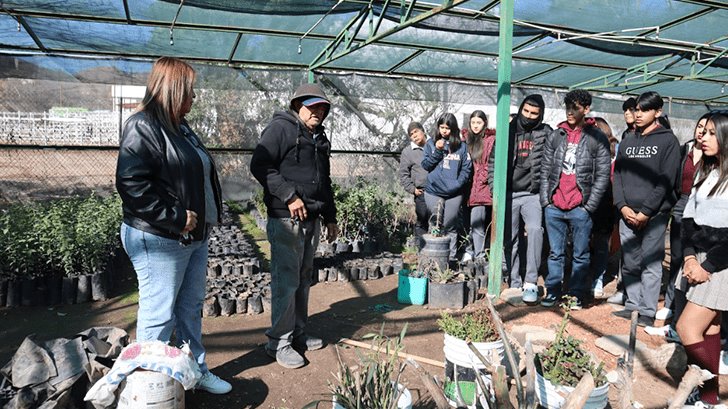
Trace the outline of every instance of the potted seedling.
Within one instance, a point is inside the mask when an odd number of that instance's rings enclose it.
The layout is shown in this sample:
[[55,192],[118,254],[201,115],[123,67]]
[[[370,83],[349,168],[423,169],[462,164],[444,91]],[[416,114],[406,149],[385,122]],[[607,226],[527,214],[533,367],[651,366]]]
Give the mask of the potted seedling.
[[423,269],[426,272],[429,279],[428,288],[428,292],[429,296],[428,301],[429,306],[433,308],[463,308],[465,304],[465,284],[463,276],[448,268],[441,269],[438,263],[431,260],[427,260]]
[[606,407],[608,400],[607,396],[609,388],[602,363],[596,364],[593,356],[580,347],[582,342],[567,333],[566,328],[569,320],[571,303],[575,302],[573,297],[565,297],[565,302],[561,305],[565,312],[555,339],[544,352],[536,355],[535,361],[536,371],[537,395],[542,406],[551,409],[556,409],[561,407],[566,399],[562,396],[571,393],[584,375],[589,372],[594,380],[595,387],[586,402],[584,408],[589,409],[600,409]]
[[471,313],[466,313],[457,318],[444,311],[437,322],[440,329],[444,332],[445,374],[444,390],[446,398],[450,400],[453,404],[458,401],[457,395],[470,407],[475,407],[477,400],[485,398],[483,392],[476,381],[476,376],[480,377],[490,389],[490,375],[486,373],[486,364],[468,347],[468,342],[472,343],[481,356],[491,360],[494,355],[500,360],[491,364],[499,365],[504,355],[504,344],[498,333],[496,326],[488,309],[481,308]]
[[440,200],[438,203],[436,213],[430,218],[430,229],[429,234],[424,234],[423,239],[425,244],[420,252],[419,257],[419,262],[429,264],[429,260],[437,263],[439,269],[445,271],[448,267],[448,263],[449,259],[451,238],[447,235],[442,235],[442,225],[441,214],[444,201]]

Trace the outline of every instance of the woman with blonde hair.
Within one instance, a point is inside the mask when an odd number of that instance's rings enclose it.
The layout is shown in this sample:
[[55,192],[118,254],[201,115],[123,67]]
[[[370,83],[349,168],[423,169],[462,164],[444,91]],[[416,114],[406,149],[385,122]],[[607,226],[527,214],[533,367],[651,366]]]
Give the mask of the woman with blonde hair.
[[196,95],[193,89],[196,74],[190,65],[176,58],[162,57],[155,62],[149,77],[145,96],[134,114],[125,122],[121,138],[116,173],[116,187],[122,199],[123,221],[121,228],[121,240],[137,274],[139,289],[139,302],[136,337],[138,341],[160,340],[168,343],[174,330],[178,343],[188,343],[202,373],[196,388],[215,394],[224,394],[232,389],[231,385],[210,372],[205,361],[205,351],[201,339],[201,312],[205,291],[209,233],[220,221],[222,207],[221,190],[213,159],[184,118],[189,112]]

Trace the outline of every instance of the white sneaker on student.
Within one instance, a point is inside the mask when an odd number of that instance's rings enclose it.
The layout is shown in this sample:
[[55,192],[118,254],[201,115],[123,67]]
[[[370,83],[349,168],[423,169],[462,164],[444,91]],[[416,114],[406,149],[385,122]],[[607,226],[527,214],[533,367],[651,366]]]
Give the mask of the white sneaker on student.
[[473,260],[473,258],[471,254],[467,252],[463,254],[461,261],[463,264],[468,262],[472,260]]
[[728,375],[728,355],[725,351],[721,351],[720,355],[719,374],[722,375]]
[[674,315],[671,309],[663,307],[656,312],[655,319],[658,320],[665,320],[670,318]]
[[538,285],[531,283],[524,283],[522,290],[522,298],[523,302],[528,303],[536,303],[538,299]]

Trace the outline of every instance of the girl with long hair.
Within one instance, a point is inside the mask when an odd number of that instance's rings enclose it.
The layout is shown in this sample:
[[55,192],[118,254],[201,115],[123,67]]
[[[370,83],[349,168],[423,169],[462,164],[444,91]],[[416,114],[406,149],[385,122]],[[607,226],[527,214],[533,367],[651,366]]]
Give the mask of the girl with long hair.
[[473,177],[467,204],[470,214],[470,235],[472,240],[468,252],[469,258],[481,259],[485,258],[485,250],[487,243],[486,229],[491,218],[492,210],[492,194],[491,187],[488,181],[488,163],[495,139],[495,130],[488,128],[488,120],[486,114],[480,110],[476,110],[470,116],[466,139],[468,152],[473,164]]
[[463,189],[472,174],[472,164],[467,149],[467,145],[460,140],[460,130],[455,117],[452,113],[444,113],[437,120],[434,135],[425,145],[422,167],[429,172],[425,189],[425,200],[431,215],[431,220],[438,218],[440,222],[440,233],[450,236],[450,252],[449,257],[451,262],[457,262],[457,230],[458,218],[463,196]]
[[687,403],[693,403],[698,407],[726,407],[719,404],[718,391],[719,386],[718,377],[721,346],[720,339],[721,312],[728,310],[728,298],[724,297],[728,289],[728,114],[717,113],[710,116],[706,122],[705,131],[698,139],[703,153],[703,158],[697,169],[696,178],[683,214],[681,233],[683,248],[683,266],[677,288],[686,292],[687,303],[677,323],[677,330],[688,357],[688,364],[694,364],[713,373],[715,377],[705,382],[699,389],[699,394],[693,394]]

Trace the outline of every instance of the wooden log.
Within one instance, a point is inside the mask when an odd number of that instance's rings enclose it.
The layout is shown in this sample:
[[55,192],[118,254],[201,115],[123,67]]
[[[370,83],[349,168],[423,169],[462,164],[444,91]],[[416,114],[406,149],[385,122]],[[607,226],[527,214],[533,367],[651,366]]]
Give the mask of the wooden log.
[[492,378],[495,395],[496,404],[496,408],[501,409],[514,409],[510,399],[508,387],[508,381],[505,368],[502,364],[495,367],[495,372]]
[[[437,361],[427,358],[411,354],[400,352],[397,357],[404,359],[412,359],[416,361],[441,368],[444,368],[445,366],[444,362]],[[338,342],[344,344],[372,350],[379,352],[388,353],[389,355],[393,355],[393,351],[387,351],[386,349],[382,349],[374,347],[370,344],[345,338],[341,338]]]
[[522,403],[524,400],[523,386],[519,372],[519,367],[516,361],[510,341],[509,337],[507,335],[502,322],[489,296],[485,297],[486,304],[491,313],[492,318],[497,329],[500,337],[503,341],[505,355],[513,372],[513,377],[516,383],[517,401]]
[[626,360],[629,379],[633,379],[634,359],[636,344],[636,333],[638,321],[638,310],[633,310],[631,314],[631,320],[630,333],[629,346],[627,352],[627,358]]
[[414,359],[409,358],[404,362],[414,368],[435,404],[437,409],[449,409],[450,406],[440,386],[435,381],[432,375],[417,363]]
[[677,409],[682,408],[693,389],[703,384],[704,381],[711,379],[715,376],[708,371],[701,368],[695,365],[690,365],[687,371],[683,377],[674,396],[669,404],[668,409]]
[[595,383],[593,377],[590,372],[585,372],[581,379],[575,388],[567,397],[561,409],[582,409],[584,406],[589,396],[595,388]]
[[616,381],[611,384],[615,389],[616,395],[617,397],[614,405],[614,409],[633,409],[632,398],[632,388],[633,382],[628,370],[626,362],[626,352],[625,357],[619,358],[617,364],[617,370],[616,368],[617,377]]
[[538,405],[537,401],[535,381],[536,376],[535,363],[535,356],[532,344],[530,340],[527,340],[525,345],[526,367],[526,382],[524,408],[527,409],[536,409]]

